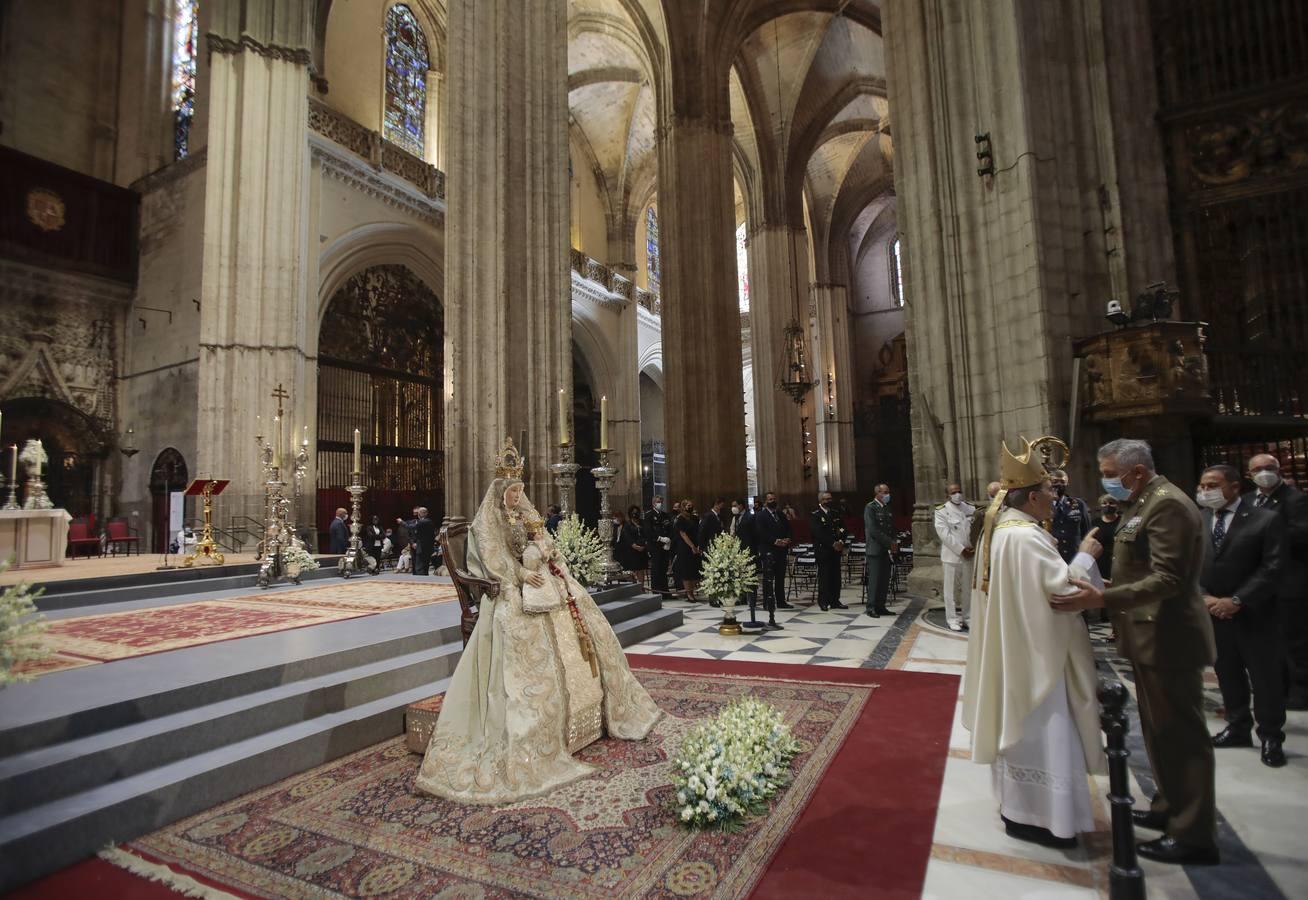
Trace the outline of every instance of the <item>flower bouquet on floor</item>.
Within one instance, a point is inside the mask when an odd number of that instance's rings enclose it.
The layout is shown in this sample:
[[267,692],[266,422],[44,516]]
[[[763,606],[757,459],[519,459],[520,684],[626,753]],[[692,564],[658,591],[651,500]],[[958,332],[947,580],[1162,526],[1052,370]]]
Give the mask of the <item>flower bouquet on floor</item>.
[[581,585],[589,587],[599,579],[602,573],[605,559],[604,546],[595,529],[588,528],[575,513],[560,522],[553,537],[554,543],[572,575]]
[[747,697],[734,700],[715,718],[697,725],[688,732],[673,759],[677,815],[681,824],[690,828],[717,828],[728,831],[738,831],[746,818],[767,813],[772,797],[791,781],[789,765],[798,752],[798,744],[778,710],[764,701]]
[[[22,671],[25,665],[38,663],[49,655],[49,649],[40,644],[40,637],[46,626],[33,601],[43,593],[43,588],[33,589],[29,583],[23,582],[0,590],[0,686],[13,682],[30,680],[32,676]],[[0,561],[0,575],[10,567],[11,560]]]
[[735,536],[724,532],[715,537],[708,549],[703,562],[700,589],[706,595],[720,601],[724,617],[719,629],[720,635],[740,635],[742,630],[734,615],[734,607],[739,598],[758,584],[758,574],[752,555]]

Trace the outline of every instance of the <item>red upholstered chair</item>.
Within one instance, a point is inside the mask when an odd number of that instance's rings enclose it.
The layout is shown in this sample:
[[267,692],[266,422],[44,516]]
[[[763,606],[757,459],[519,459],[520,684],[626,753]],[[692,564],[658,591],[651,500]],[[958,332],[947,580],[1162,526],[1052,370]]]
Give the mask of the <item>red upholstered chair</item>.
[[438,539],[448,574],[454,583],[461,610],[461,634],[465,648],[477,622],[480,602],[484,596],[497,597],[500,589],[499,582],[473,576],[466,568],[466,546],[469,524],[464,517],[446,517],[438,534]]
[[80,517],[72,521],[69,526],[68,541],[68,556],[77,557],[79,550],[86,549],[98,557],[101,553],[101,542],[98,536],[94,535],[92,521],[87,517]]
[[111,554],[116,555],[120,545],[125,553],[129,555],[134,547],[138,556],[140,552],[140,537],[130,526],[127,520],[122,518],[109,519],[106,524],[107,540]]

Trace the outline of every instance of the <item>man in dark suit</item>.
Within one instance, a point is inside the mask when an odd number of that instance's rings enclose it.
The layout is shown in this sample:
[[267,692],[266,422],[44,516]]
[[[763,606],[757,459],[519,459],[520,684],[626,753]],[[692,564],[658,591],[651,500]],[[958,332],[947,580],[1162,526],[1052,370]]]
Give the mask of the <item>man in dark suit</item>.
[[1282,479],[1277,458],[1266,453],[1252,457],[1249,463],[1250,478],[1257,486],[1257,491],[1248,498],[1256,508],[1271,508],[1280,516],[1286,528],[1286,545],[1283,557],[1281,588],[1278,594],[1278,605],[1284,639],[1288,672],[1286,706],[1293,710],[1308,710],[1308,586],[1308,497]]
[[347,511],[343,508],[338,508],[330,526],[330,539],[329,552],[335,554],[343,554],[348,550],[350,533],[346,521]]
[[1250,712],[1250,682],[1253,687],[1253,704],[1264,764],[1275,768],[1287,764],[1282,747],[1286,714],[1277,598],[1284,541],[1284,524],[1270,508],[1256,508],[1240,496],[1240,472],[1230,465],[1217,465],[1202,472],[1197,500],[1205,508],[1204,521],[1211,538],[1211,551],[1206,557],[1200,582],[1213,625],[1217,650],[1216,671],[1226,711],[1227,727],[1212,739],[1216,748],[1252,746],[1251,735],[1254,719]]
[[552,535],[556,533],[562,518],[560,507],[556,505],[549,505],[547,508],[547,515],[545,521],[545,529]]
[[790,522],[780,509],[776,495],[772,492],[766,492],[762,510],[757,514],[756,521],[762,569],[761,578],[763,601],[771,621],[776,609],[790,609],[794,607],[785,600],[785,578],[789,549],[793,541]]
[[436,525],[429,515],[427,508],[421,507],[415,510],[416,519],[413,530],[414,551],[413,564],[413,574],[418,575],[428,575],[430,561],[435,549]]
[[[698,546],[701,554],[707,555],[713,540],[725,530],[723,519],[723,513],[726,503],[726,499],[718,496],[710,508],[700,520],[698,535]],[[709,602],[712,607],[721,607],[721,602],[714,597]]]
[[886,604],[892,572],[895,537],[892,512],[889,506],[891,489],[885,483],[874,486],[875,497],[864,508],[865,543],[866,615],[874,618],[890,614]]
[[653,500],[651,509],[642,517],[641,526],[643,540],[650,553],[650,573],[651,589],[656,593],[667,594],[669,590],[668,581],[669,549],[672,537],[672,517],[664,508],[664,497],[656,495]]
[[1138,854],[1154,861],[1181,864],[1215,864],[1221,860],[1217,846],[1214,754],[1203,705],[1203,672],[1216,658],[1211,620],[1199,584],[1210,536],[1192,499],[1155,471],[1151,448],[1144,440],[1118,439],[1099,448],[1098,457],[1103,489],[1118,501],[1121,522],[1114,535],[1113,585],[1101,592],[1081,582],[1082,593],[1049,600],[1056,610],[1075,610],[1108,606],[1117,635],[1119,653],[1132,663],[1143,738],[1157,788],[1150,810],[1133,810],[1132,817],[1138,827],[1166,831],[1163,837],[1138,844]]
[[820,608],[825,611],[830,608],[848,609],[840,600],[840,561],[848,541],[848,534],[839,513],[832,505],[832,495],[824,490],[819,496],[819,505],[811,514],[811,530],[817,565],[817,597]]

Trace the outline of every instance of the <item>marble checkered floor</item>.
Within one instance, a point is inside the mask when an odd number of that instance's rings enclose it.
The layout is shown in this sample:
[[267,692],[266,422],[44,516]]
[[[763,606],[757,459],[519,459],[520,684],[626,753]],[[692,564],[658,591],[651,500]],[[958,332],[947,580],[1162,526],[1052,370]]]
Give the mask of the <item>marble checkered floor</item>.
[[[728,637],[717,634],[723,613],[705,602],[691,603],[681,600],[665,600],[664,607],[682,609],[685,620],[683,626],[627,648],[629,653],[672,655],[692,658],[847,667],[885,667],[892,646],[920,611],[923,603],[902,595],[890,605],[891,615],[873,619],[865,615],[858,584],[843,587],[841,599],[850,609],[825,611],[803,599],[791,610],[778,610],[775,618],[784,630]],[[749,621],[748,606],[736,606],[736,616],[741,623]],[[766,613],[759,609],[759,621],[766,621]]]

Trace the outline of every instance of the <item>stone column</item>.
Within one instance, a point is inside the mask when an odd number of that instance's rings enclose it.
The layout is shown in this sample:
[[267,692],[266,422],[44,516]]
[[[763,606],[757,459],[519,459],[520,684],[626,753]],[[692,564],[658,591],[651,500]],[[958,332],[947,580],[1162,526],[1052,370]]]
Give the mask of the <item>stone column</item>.
[[449,514],[473,515],[493,474],[493,458],[505,436],[527,435],[529,491],[540,502],[553,493],[548,466],[556,461],[559,438],[558,389],[567,390],[567,409],[571,409],[570,283],[568,278],[567,75],[566,3],[562,0],[456,0],[450,3],[448,84],[446,294],[448,341],[446,358],[452,377],[447,443],[447,507]]
[[742,361],[735,259],[735,237],[730,120],[705,114],[692,117],[673,116],[659,128],[659,204],[663,267],[662,302],[662,342],[665,379],[665,415],[670,493],[676,497],[690,497],[703,507],[717,496],[740,496],[746,490]]
[[[895,179],[903,253],[917,507],[914,520],[914,588],[927,591],[938,585],[938,545],[931,527],[930,504],[939,500],[948,481],[960,478],[968,495],[977,498],[996,473],[1000,439],[1067,434],[1071,393],[1071,340],[1102,331],[1103,306],[1117,280],[1109,258],[1124,250],[1115,237],[1106,241],[1100,187],[1113,182],[1111,119],[1103,90],[1105,47],[1099,4],[1082,0],[1019,0],[1000,11],[978,0],[966,0],[964,14],[952,0],[924,0],[916,4],[887,4],[884,13],[890,107],[894,112],[896,151]],[[1094,433],[1082,433],[1074,450],[1073,479],[1089,484]],[[978,174],[974,133],[989,134],[994,174]]]
[[818,338],[816,351],[817,403],[817,445],[819,488],[835,492],[856,490],[856,482],[853,421],[853,401],[855,389],[848,304],[848,289],[845,284],[813,284],[811,290],[818,326]]
[[197,473],[233,481],[219,500],[218,524],[225,527],[231,515],[262,515],[262,480],[255,449],[256,415],[263,414],[266,428],[277,403],[268,394],[280,382],[289,393],[283,455],[289,457],[293,426],[306,424],[314,404],[306,394],[307,375],[315,363],[306,356],[310,330],[317,327],[316,309],[311,309],[305,276],[306,238],[307,93],[311,19],[307,0],[245,0],[216,8],[207,38],[210,61],[208,152],[206,169],[198,381],[199,398]]
[[[794,320],[802,329],[807,343],[808,299],[799,293],[809,284],[807,234],[803,227],[763,226],[749,235],[748,255],[750,271],[750,327],[753,368],[755,436],[760,491],[771,491],[805,511],[815,502],[816,482],[804,478],[801,421],[803,406],[778,387],[787,374],[783,329]],[[811,378],[817,375],[811,346],[807,354]]]
[[[638,324],[639,309],[634,292],[636,269],[634,264],[628,260],[634,249],[634,233],[625,243],[626,251],[620,255],[611,255],[610,270],[630,280],[632,287],[631,299],[619,310],[614,373],[614,389],[610,396],[609,439],[615,453],[610,461],[620,467],[610,499],[611,506],[624,512],[632,504],[641,505],[642,462],[641,455]],[[610,240],[611,253],[619,248]]]
[[426,80],[426,102],[428,106],[425,114],[424,143],[426,150],[425,156],[428,163],[444,171],[446,131],[445,122],[446,111],[444,101],[445,78],[443,73],[433,70],[428,70]]

